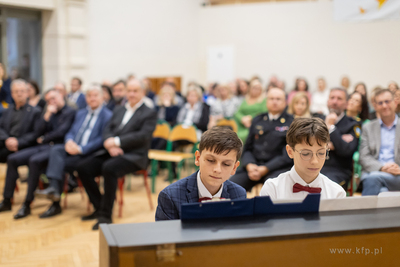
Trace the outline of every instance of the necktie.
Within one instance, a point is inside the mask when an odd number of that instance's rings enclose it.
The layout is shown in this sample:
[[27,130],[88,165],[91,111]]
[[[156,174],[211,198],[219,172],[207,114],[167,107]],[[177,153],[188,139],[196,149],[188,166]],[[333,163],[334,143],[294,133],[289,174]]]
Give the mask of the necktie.
[[76,143],[79,145],[81,144],[83,136],[86,131],[89,127],[92,119],[93,119],[94,115],[94,112],[92,112],[90,117],[88,121],[84,127],[83,128],[83,124],[81,127],[79,131],[78,132],[77,136],[75,138]]
[[295,183],[293,187],[293,193],[296,193],[301,191],[305,191],[311,193],[320,193],[322,189],[318,187],[316,187],[302,186],[301,184],[297,183]]

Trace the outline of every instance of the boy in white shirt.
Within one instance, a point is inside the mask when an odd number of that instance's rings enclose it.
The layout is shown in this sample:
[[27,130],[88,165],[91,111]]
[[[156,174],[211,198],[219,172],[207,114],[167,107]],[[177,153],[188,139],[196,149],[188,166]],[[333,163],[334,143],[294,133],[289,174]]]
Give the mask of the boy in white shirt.
[[342,187],[324,175],[320,173],[328,153],[328,144],[330,140],[329,131],[324,121],[319,118],[297,118],[291,124],[286,137],[287,144],[286,149],[288,156],[294,160],[294,165],[290,171],[281,174],[276,178],[267,180],[261,189],[260,196],[270,196],[271,200],[280,199],[304,199],[308,193],[321,193],[321,199],[340,198],[346,197],[346,193]]

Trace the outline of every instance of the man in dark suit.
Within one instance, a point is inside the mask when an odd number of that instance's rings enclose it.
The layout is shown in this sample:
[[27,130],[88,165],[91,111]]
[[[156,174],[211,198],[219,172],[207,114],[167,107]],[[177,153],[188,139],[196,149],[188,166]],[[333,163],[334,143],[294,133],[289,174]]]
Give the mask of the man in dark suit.
[[61,207],[59,203],[63,187],[64,177],[64,172],[72,173],[76,170],[75,167],[80,161],[103,147],[102,132],[113,114],[103,104],[103,90],[98,86],[94,85],[88,88],[86,95],[87,108],[79,110],[76,114],[74,121],[71,128],[65,136],[65,144],[59,144],[55,145],[50,149],[50,153],[48,165],[46,172],[50,185],[48,188],[34,192],[37,197],[45,197],[53,200],[53,203],[46,212],[40,215],[40,218],[47,218],[61,213]]
[[[99,223],[112,223],[112,210],[116,192],[118,178],[130,173],[147,168],[148,160],[148,150],[149,150],[153,131],[154,131],[157,119],[157,115],[155,111],[149,108],[142,102],[145,95],[145,90],[139,81],[135,80],[130,80],[127,85],[127,98],[128,102],[123,106],[115,107],[111,120],[104,130],[103,134],[104,146],[105,149],[101,150],[84,160],[77,166],[77,170],[91,202],[95,208],[95,212],[88,216],[81,218],[85,220],[97,218],[98,222],[93,226],[93,230],[97,230]],[[102,196],[94,178],[100,175],[104,176],[104,195]]]
[[50,148],[55,144],[63,143],[65,135],[70,128],[75,115],[75,110],[67,106],[61,94],[54,89],[50,89],[44,96],[47,104],[46,110],[41,118],[37,121],[37,135],[41,136],[36,139],[37,145],[17,152],[9,156],[7,160],[7,166],[6,181],[4,191],[4,199],[9,201],[12,198],[18,176],[18,167],[24,165],[28,165],[29,169],[28,182],[28,190],[25,201],[20,209],[14,217],[16,220],[30,215],[30,205],[34,198],[34,192],[38,184],[39,178],[43,170],[46,166],[48,160]]
[[278,88],[272,88],[268,91],[267,98],[267,103],[268,113],[261,114],[253,119],[245,145],[241,162],[241,167],[234,176],[231,177],[231,181],[240,185],[249,191],[258,183],[264,183],[267,179],[276,177],[280,174],[289,170],[293,165],[293,160],[288,157],[286,150],[286,133],[294,118],[286,112],[286,96],[284,91]]
[[330,140],[328,147],[330,150],[329,154],[321,171],[321,173],[340,185],[346,190],[348,182],[351,178],[353,166],[352,161],[353,154],[357,150],[358,146],[359,137],[361,133],[361,127],[359,122],[345,115],[345,111],[347,104],[347,91],[342,88],[332,88],[327,103],[330,114],[326,116],[325,121],[330,133]]
[[126,96],[126,82],[123,80],[119,80],[113,84],[112,89],[112,95],[116,106],[121,106],[125,105],[127,101]]
[[82,92],[81,90],[82,82],[80,78],[74,77],[71,81],[71,91],[68,95],[67,100],[68,98],[68,104],[75,104],[78,110],[81,109],[86,108],[86,101],[85,96]]
[[20,150],[33,145],[37,137],[37,135],[34,130],[35,124],[38,120],[41,112],[40,108],[30,106],[27,101],[28,97],[28,91],[26,82],[22,80],[13,80],[11,87],[11,93],[15,104],[11,104],[8,109],[5,110],[0,120],[0,162],[5,163],[9,155]]

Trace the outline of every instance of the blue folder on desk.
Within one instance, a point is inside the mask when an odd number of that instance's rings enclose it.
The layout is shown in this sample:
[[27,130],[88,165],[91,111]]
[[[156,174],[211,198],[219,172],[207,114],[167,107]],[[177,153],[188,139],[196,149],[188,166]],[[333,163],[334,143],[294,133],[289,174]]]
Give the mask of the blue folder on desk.
[[260,197],[256,197],[252,199],[232,200],[214,202],[196,203],[186,203],[181,205],[181,221],[190,220],[207,219],[222,218],[239,217],[258,216],[280,214],[316,213],[319,212],[320,194],[308,194],[303,202],[295,203],[282,203],[274,204],[271,200],[269,196]]

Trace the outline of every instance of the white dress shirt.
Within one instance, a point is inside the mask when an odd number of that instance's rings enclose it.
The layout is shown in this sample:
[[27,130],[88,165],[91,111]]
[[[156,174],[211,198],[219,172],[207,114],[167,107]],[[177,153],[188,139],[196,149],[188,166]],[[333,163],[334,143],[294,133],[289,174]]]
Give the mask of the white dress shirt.
[[[135,113],[137,109],[141,107],[144,102],[143,103],[143,99],[141,99],[137,104],[132,107],[131,107],[129,102],[128,101],[125,105],[126,111],[119,127],[122,128],[126,125]],[[114,137],[114,142],[116,146],[120,147],[121,145],[120,139],[117,135],[117,137]]]
[[80,94],[81,94],[81,91],[79,90],[75,92],[70,94],[68,98],[68,100],[72,103],[76,103],[78,99]]
[[269,116],[270,121],[275,120],[276,120],[280,117],[282,113],[277,114],[273,115],[270,113],[268,113],[268,118]]
[[197,175],[197,183],[198,189],[199,199],[204,197],[213,198],[221,198],[222,191],[223,189],[223,184],[222,184],[220,189],[216,194],[212,196],[211,194],[202,182],[200,176],[200,170]]
[[316,187],[321,188],[321,199],[343,198],[346,197],[346,193],[342,187],[338,184],[334,182],[324,175],[320,173],[315,180],[308,184],[298,175],[296,171],[294,165],[291,170],[281,174],[277,177],[272,179],[268,179],[264,184],[260,192],[260,196],[270,196],[271,200],[282,199],[304,199],[308,194],[308,192],[304,191],[293,193],[293,186],[296,182],[303,186]]

